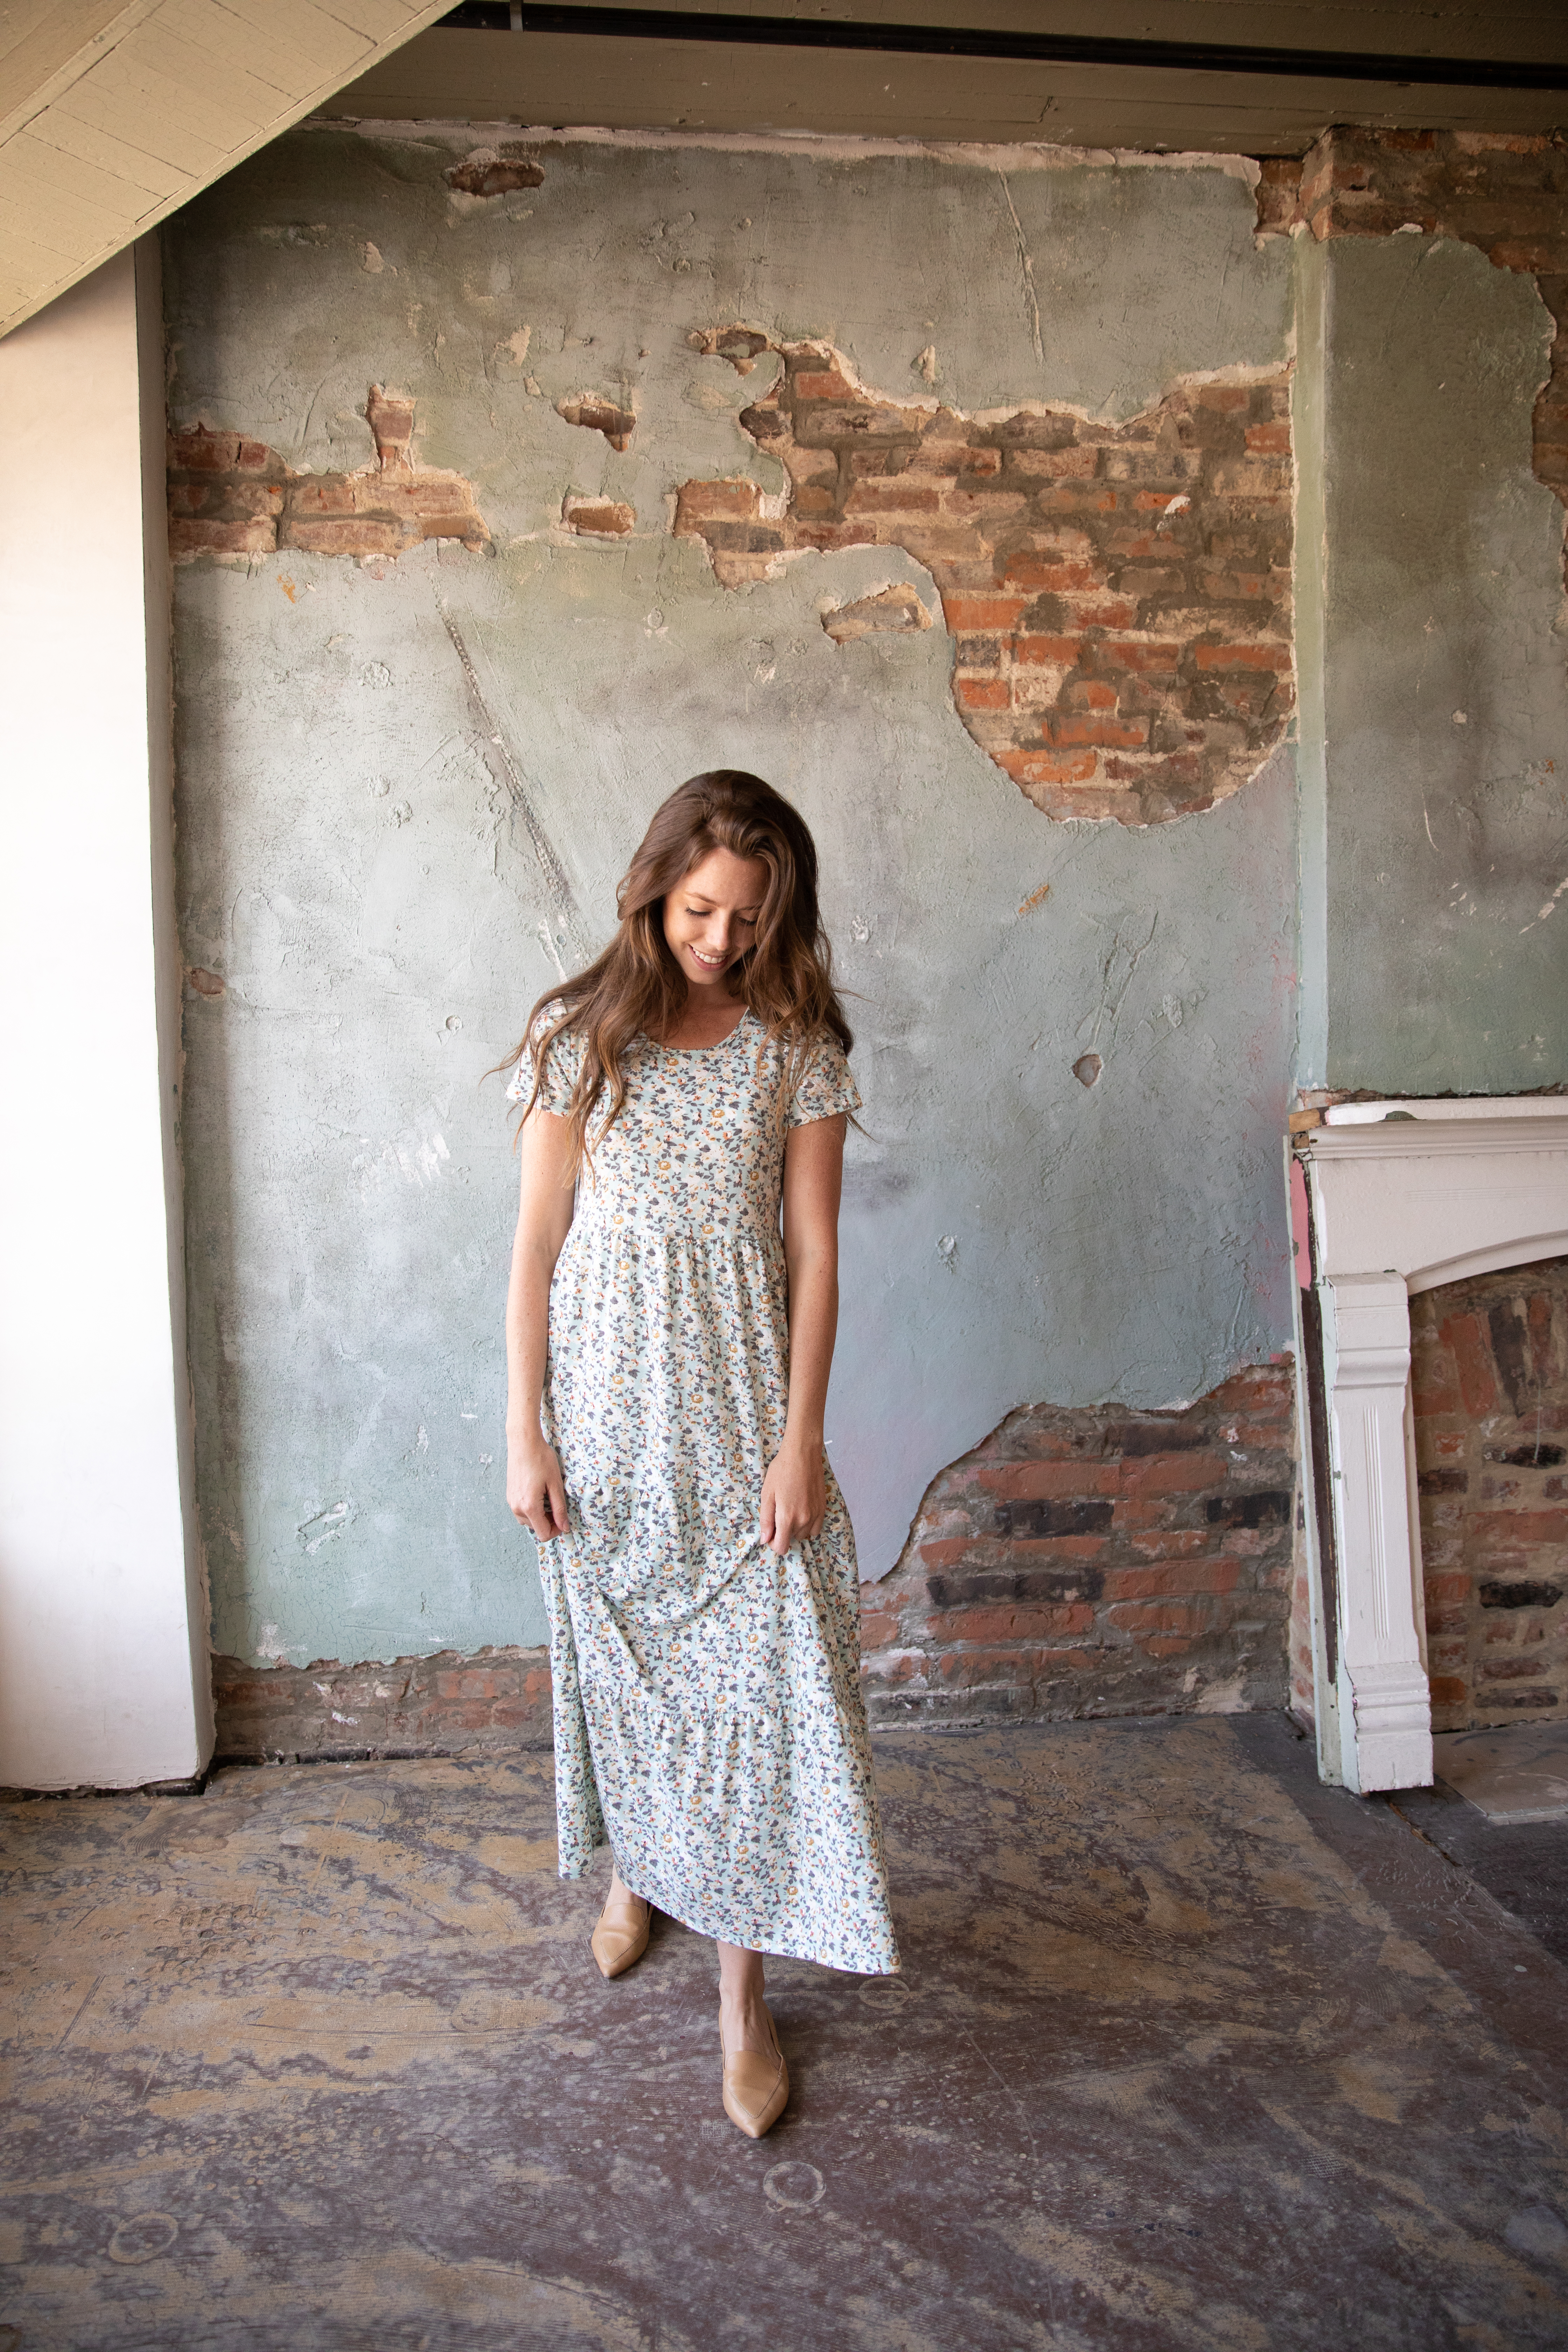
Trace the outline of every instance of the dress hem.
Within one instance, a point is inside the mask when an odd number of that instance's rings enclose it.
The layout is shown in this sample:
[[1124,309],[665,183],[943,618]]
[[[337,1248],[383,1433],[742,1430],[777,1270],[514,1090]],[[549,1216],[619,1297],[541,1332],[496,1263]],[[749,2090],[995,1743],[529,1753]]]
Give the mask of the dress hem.
[[[870,1978],[897,1976],[902,1973],[901,1960],[896,1957],[889,1965],[858,1967],[847,1961],[825,1958],[820,1952],[803,1948],[797,1943],[776,1941],[740,1943],[737,1948],[773,1958],[799,1959],[838,1972]],[[628,1891],[649,1904],[651,1908],[692,1933],[717,1941],[731,1942],[735,1940],[710,1926],[699,1925],[669,1909],[667,1906],[624,1881]]]
[[[738,1948],[752,1950],[768,1957],[803,1960],[842,1973],[872,1978],[896,1977],[903,1973],[901,1959],[896,1953],[889,1964],[860,1967],[846,1961],[825,1958],[820,1952],[803,1948],[795,1942],[764,1941],[739,1944]],[[649,1904],[651,1909],[693,1934],[719,1941],[731,1942],[735,1940],[712,1926],[696,1922],[669,1908],[668,1904],[633,1884],[622,1874],[622,1883],[628,1894]],[[586,1868],[574,1873],[560,1871],[561,1879],[580,1879],[587,1874]]]

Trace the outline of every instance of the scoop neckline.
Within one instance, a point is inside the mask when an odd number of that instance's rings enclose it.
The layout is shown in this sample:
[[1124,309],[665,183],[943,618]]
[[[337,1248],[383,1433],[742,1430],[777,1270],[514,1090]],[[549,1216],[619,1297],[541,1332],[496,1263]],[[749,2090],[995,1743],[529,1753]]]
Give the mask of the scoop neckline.
[[698,1055],[716,1053],[726,1049],[750,1021],[755,1017],[748,1005],[743,1008],[741,1018],[725,1036],[710,1045],[701,1046],[678,1047],[660,1043],[650,1038],[647,1040],[656,1052],[683,1055]]

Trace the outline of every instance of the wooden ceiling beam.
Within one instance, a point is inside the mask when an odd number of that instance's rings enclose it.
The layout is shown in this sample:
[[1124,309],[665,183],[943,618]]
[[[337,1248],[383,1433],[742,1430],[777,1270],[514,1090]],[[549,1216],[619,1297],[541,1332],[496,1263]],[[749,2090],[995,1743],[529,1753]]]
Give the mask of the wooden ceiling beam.
[[517,9],[470,3],[464,29],[448,18],[322,108],[327,117],[720,131],[810,131],[837,135],[1300,154],[1335,121],[1376,127],[1540,131],[1568,123],[1568,14],[1556,0],[662,0],[657,8],[586,0],[523,0]]

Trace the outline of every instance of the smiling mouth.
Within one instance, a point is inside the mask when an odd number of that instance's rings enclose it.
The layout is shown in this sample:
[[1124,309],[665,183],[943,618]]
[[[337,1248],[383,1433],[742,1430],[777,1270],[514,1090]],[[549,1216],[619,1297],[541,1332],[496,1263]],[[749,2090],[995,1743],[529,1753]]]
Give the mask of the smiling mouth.
[[690,951],[694,960],[704,968],[712,971],[719,971],[724,968],[729,959],[724,956],[710,958],[693,948]]

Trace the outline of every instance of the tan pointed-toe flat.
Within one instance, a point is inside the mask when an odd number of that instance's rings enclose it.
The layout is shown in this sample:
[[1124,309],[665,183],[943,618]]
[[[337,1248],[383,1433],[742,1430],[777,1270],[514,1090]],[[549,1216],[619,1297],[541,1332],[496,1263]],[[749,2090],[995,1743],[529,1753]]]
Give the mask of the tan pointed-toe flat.
[[722,2101],[726,2114],[742,2133],[758,2139],[771,2129],[784,2111],[790,2095],[788,2072],[770,2015],[769,2023],[773,2047],[771,2056],[747,2051],[723,2056]]
[[642,1898],[614,1894],[605,1905],[591,1939],[591,1951],[605,1979],[615,1979],[636,1964],[646,1951],[649,1939],[651,1907]]

